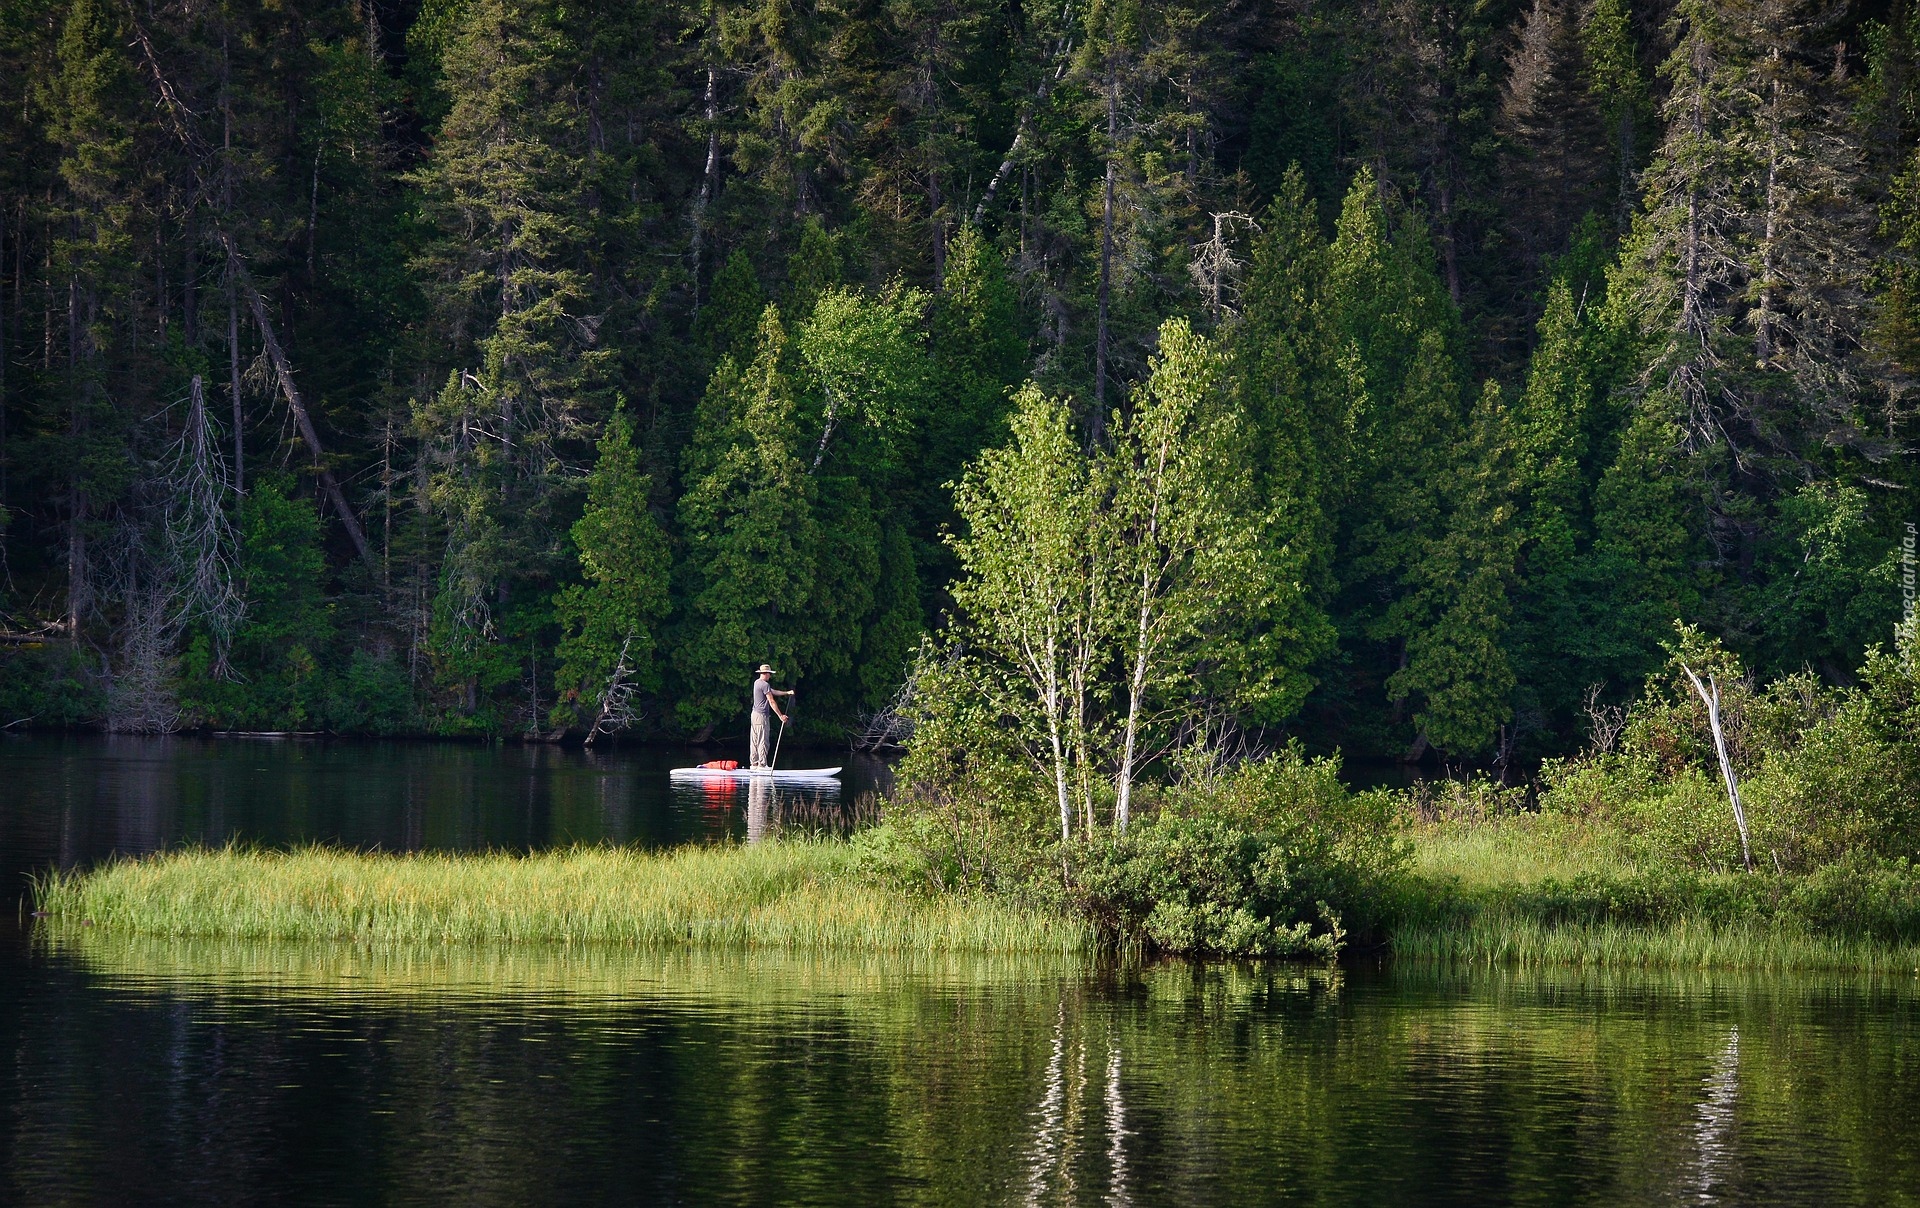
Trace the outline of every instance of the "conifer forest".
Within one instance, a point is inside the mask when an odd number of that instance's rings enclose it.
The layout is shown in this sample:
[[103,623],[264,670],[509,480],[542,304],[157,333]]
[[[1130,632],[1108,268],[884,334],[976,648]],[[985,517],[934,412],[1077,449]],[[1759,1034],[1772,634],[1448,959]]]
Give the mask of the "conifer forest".
[[[1096,697],[1125,808],[1131,768],[1189,741],[1156,719],[1359,757],[1529,761],[1577,747],[1595,710],[1636,699],[1683,623],[1766,680],[1807,672],[1844,686],[1901,619],[1920,507],[1920,8],[1865,0],[301,0],[0,0],[0,725],[586,738],[740,736],[753,666],[772,663],[804,737],[836,740],[979,659],[978,685],[1031,673],[1042,703]],[[1081,653],[1033,662],[1037,640]]]

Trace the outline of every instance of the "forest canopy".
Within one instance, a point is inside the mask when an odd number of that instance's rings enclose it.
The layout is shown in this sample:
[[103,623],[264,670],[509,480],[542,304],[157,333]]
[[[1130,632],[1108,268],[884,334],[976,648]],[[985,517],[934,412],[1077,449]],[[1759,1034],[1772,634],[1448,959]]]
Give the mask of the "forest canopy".
[[1769,679],[1807,672],[1844,686],[1899,619],[1916,502],[1914,378],[1920,359],[1920,14],[1903,4],[1752,0],[1293,0],[1278,4],[779,0],[550,3],[545,0],[0,0],[0,723],[520,736],[737,734],[752,666],[773,662],[815,737],[837,736],[893,702],[916,665],[936,683],[960,662],[1018,668],[1006,600],[1031,600],[1034,546],[1094,614],[1136,617],[1104,634],[1102,768],[1150,760],[1155,709],[1358,755],[1512,760],[1570,750],[1594,704],[1636,698],[1683,620]]

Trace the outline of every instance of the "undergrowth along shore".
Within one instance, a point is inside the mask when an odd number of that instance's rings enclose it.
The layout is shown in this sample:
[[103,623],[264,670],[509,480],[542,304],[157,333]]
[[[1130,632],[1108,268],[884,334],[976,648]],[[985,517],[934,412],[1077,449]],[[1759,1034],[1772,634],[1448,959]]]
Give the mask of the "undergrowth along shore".
[[[432,943],[546,942],[890,952],[1091,955],[1104,945],[1090,924],[1067,913],[984,895],[911,893],[874,876],[862,844],[802,841],[644,851],[599,846],[528,855],[364,854],[319,847],[280,852],[243,849],[186,850],[108,864],[86,873],[51,873],[39,883],[38,904],[61,925],[89,924],[111,931],[158,936]],[[1920,872],[1896,865],[1840,866],[1806,876],[1691,872],[1623,863],[1561,831],[1547,833],[1522,821],[1421,827],[1413,837],[1418,857],[1388,910],[1384,947],[1398,957],[1521,966],[1852,970],[1910,976],[1920,969]]]

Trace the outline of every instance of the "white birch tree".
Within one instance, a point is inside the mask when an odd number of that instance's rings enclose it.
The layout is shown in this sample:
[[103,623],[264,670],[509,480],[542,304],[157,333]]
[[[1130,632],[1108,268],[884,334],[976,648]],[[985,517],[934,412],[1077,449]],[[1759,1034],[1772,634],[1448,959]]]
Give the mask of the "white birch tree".
[[1087,614],[1100,594],[1090,575],[1097,568],[1087,540],[1093,516],[1087,463],[1071,430],[1067,405],[1029,384],[1016,395],[1010,443],[985,452],[956,487],[955,504],[966,528],[950,539],[962,571],[952,595],[964,619],[964,640],[1006,678],[1003,683],[990,671],[979,685],[1019,730],[1025,748],[1053,782],[1063,843],[1071,836],[1076,808],[1076,765],[1086,767],[1089,661],[1099,648],[1097,619]]

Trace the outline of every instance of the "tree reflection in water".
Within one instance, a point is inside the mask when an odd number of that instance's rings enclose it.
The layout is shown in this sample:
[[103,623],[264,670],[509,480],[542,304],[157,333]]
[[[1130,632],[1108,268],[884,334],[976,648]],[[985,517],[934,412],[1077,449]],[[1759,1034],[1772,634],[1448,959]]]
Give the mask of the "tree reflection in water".
[[1717,1200],[1716,1190],[1731,1182],[1733,1152],[1732,1139],[1739,1088],[1738,1083],[1740,1047],[1738,1026],[1731,1028],[1725,1045],[1704,1081],[1707,1098],[1699,1105],[1695,1133],[1699,1157],[1697,1198],[1701,1203]]
[[[599,948],[307,945],[126,937],[77,927],[37,939],[35,990],[0,1013],[0,1045],[15,1057],[0,1085],[0,1197],[30,1202],[150,1201],[152,1186],[189,1187],[201,1203],[261,1197],[413,1202],[458,1188],[466,1202],[1071,1204],[1898,1203],[1920,1184],[1920,1085],[1905,1075],[1920,1058],[1920,994],[1913,985],[1775,976],[1160,964],[1119,968],[989,957]],[[766,798],[769,821],[786,810],[783,792]]]

